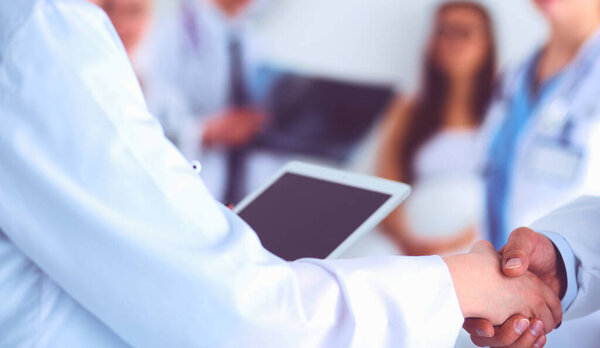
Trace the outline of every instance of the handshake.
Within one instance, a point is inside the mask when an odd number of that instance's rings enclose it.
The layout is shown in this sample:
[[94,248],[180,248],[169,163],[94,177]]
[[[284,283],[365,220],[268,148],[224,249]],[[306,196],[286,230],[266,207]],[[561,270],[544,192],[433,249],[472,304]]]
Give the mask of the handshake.
[[559,298],[565,294],[566,280],[564,265],[552,242],[544,236],[526,228],[520,228],[512,233],[507,244],[498,253],[489,242],[483,241],[476,244],[468,254],[452,256],[444,258],[452,277],[463,316],[467,319],[463,327],[471,334],[472,341],[479,346],[506,347],[543,347],[546,342],[545,335],[561,324],[562,310]]

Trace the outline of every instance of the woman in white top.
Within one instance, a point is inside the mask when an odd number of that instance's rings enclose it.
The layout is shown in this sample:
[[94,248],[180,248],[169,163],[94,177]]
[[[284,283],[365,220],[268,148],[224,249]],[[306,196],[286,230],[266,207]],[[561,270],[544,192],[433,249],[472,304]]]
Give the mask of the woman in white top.
[[492,21],[486,10],[482,6],[469,2],[453,1],[441,5],[436,12],[434,29],[429,43],[420,93],[411,99],[399,98],[392,107],[384,124],[381,148],[377,168],[378,176],[410,183],[414,188],[413,195],[405,206],[391,214],[385,221],[383,227],[405,254],[412,255],[442,254],[466,248],[477,238],[476,229],[480,192],[475,159],[476,134],[491,99],[496,66],[496,53]]

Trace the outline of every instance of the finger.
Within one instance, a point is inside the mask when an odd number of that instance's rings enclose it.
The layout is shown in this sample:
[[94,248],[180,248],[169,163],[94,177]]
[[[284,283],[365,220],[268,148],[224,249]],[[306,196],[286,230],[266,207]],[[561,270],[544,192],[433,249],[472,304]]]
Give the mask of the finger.
[[550,309],[547,304],[546,304],[542,309],[535,314],[537,318],[542,321],[544,327],[546,332],[547,333],[551,332],[555,327],[558,323],[559,322],[555,322],[554,318]]
[[528,318],[522,315],[514,315],[505,322],[500,327],[496,327],[494,337],[488,338],[471,335],[471,339],[476,345],[485,346],[498,346],[500,347],[509,346],[515,343],[525,332],[529,331],[530,322]]
[[541,293],[541,297],[543,301],[543,305],[535,306],[538,308],[533,308],[534,316],[542,321],[547,334],[552,331],[562,319],[562,310],[561,306],[560,301],[553,291],[547,286],[538,280],[538,285],[540,289]]
[[562,306],[560,300],[552,290],[548,287],[544,285],[543,292],[544,299],[550,311],[555,325],[550,327],[545,325],[546,333],[548,333],[556,328],[562,321]]
[[530,328],[523,333],[509,348],[528,348],[532,347],[539,338],[544,335],[543,331],[543,323],[539,320],[533,320]]
[[494,336],[495,330],[493,324],[489,321],[485,319],[475,318],[466,319],[462,327],[472,336],[484,338],[490,338]]
[[541,335],[536,341],[533,345],[534,348],[541,348],[545,345],[547,340],[545,335]]
[[512,232],[506,245],[503,249],[502,258],[502,266],[504,274],[510,277],[517,277],[523,275],[528,268],[529,264],[529,258],[535,248],[535,243],[536,237],[534,231],[528,228],[519,228]]

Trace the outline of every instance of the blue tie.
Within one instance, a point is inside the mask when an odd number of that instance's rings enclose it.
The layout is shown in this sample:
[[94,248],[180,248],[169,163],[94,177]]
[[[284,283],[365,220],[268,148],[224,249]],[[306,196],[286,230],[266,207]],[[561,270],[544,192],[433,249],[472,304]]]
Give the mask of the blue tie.
[[[247,91],[244,70],[242,48],[242,44],[238,37],[232,37],[229,42],[230,74],[229,97],[228,96],[229,107],[236,109],[240,109],[248,107],[250,99]],[[241,147],[230,149],[227,154],[227,177],[224,197],[225,203],[232,204],[238,203],[243,197],[245,193],[246,165],[247,149]]]

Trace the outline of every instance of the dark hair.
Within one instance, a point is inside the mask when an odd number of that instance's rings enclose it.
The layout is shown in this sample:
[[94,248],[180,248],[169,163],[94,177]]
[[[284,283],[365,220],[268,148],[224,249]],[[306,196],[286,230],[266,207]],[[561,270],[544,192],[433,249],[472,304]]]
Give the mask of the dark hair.
[[[407,133],[402,137],[402,143],[400,158],[403,170],[403,180],[411,184],[415,180],[414,165],[414,158],[420,147],[441,128],[443,121],[443,109],[449,94],[448,77],[438,67],[435,61],[434,50],[429,48],[424,68],[420,93],[410,111]],[[438,20],[445,11],[455,8],[469,8],[478,12],[483,19],[488,43],[488,50],[484,62],[473,78],[474,88],[471,109],[476,118],[474,121],[478,124],[482,122],[492,97],[494,81],[496,70],[496,51],[493,24],[490,15],[484,7],[475,3],[466,1],[450,1],[439,6],[434,17]]]

